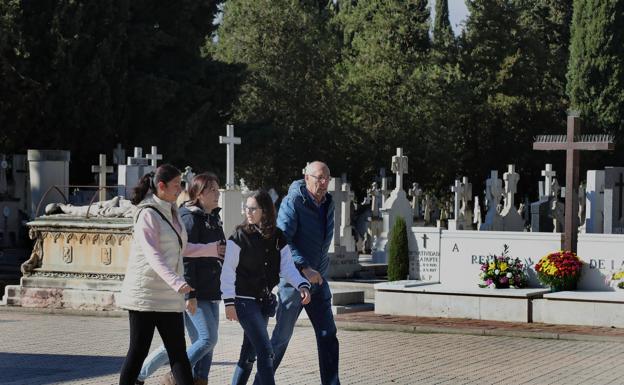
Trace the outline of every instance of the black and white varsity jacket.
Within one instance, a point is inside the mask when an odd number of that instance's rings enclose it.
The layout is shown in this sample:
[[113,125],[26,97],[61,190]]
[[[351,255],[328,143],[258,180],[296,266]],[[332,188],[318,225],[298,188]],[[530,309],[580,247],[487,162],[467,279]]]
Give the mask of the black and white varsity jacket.
[[274,235],[269,239],[265,239],[258,230],[250,233],[239,227],[229,239],[226,244],[226,250],[221,275],[221,285],[222,297],[225,305],[233,305],[235,297],[251,299],[257,299],[266,298],[279,281],[280,274],[294,287],[299,289],[303,287],[310,288],[310,284],[295,267],[290,248],[281,230],[277,227]]

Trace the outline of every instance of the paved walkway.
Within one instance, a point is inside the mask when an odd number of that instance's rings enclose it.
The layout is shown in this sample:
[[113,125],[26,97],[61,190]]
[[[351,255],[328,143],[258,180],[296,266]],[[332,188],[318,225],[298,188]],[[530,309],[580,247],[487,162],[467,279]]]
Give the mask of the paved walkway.
[[[483,330],[513,330],[513,324],[507,326],[478,321],[427,319],[411,317],[387,317],[364,313],[339,317],[341,350],[341,379],[343,384],[608,384],[624,384],[624,368],[621,364],[624,353],[623,333],[617,328],[612,336],[605,331],[582,334],[584,341],[483,335]],[[0,384],[116,384],[127,345],[128,331],[127,318],[121,318],[10,312],[0,310]],[[303,326],[296,329],[294,338],[276,378],[277,384],[319,384],[313,329]],[[214,366],[210,376],[210,384],[228,384],[236,361],[241,340],[241,328],[235,323],[222,321],[219,342],[216,349]],[[596,328],[580,328],[569,334],[564,328],[549,336],[570,336]],[[166,369],[161,369],[147,384],[156,384]],[[413,333],[383,330],[403,328]],[[351,330],[367,326],[371,330]],[[461,332],[470,334],[450,334],[445,332]]]

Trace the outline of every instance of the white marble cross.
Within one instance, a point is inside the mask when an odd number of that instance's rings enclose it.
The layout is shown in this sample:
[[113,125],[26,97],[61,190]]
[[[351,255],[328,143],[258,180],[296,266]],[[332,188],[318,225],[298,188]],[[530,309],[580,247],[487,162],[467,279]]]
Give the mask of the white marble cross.
[[123,164],[125,157],[126,159],[126,155],[125,148],[124,150],[119,142],[116,147],[113,151],[113,164],[118,165]]
[[151,162],[151,166],[155,168],[157,168],[158,167],[157,162],[158,164],[158,160],[162,160],[163,158],[162,154],[158,154],[157,150],[157,146],[151,146],[151,153],[146,155],[145,158],[149,160]]
[[396,179],[395,190],[403,190],[403,175],[408,173],[408,158],[403,155],[403,149],[398,146],[396,155],[392,157],[391,171],[396,174]]
[[455,183],[452,187],[451,185],[451,190],[454,194],[454,207],[455,219],[459,219],[458,216],[460,212],[460,203],[464,193],[464,187],[459,179],[455,179]]
[[381,205],[380,199],[382,195],[381,192],[378,187],[377,182],[373,182],[370,189],[367,190],[368,195],[370,195],[371,199],[371,209],[373,218],[377,218],[379,215],[379,208]]
[[98,174],[99,178],[99,184],[98,182],[99,192],[99,201],[106,201],[106,175],[113,172],[113,166],[107,166],[106,161],[106,154],[99,154],[99,165],[92,166],[92,172]]
[[515,194],[517,191],[517,184],[519,180],[519,174],[515,172],[515,165],[509,163],[507,172],[503,174],[503,178],[505,182],[505,206],[508,207],[515,206],[514,199]]
[[552,164],[546,164],[545,166],[545,170],[541,170],[541,175],[545,177],[545,185],[544,196],[551,196],[552,194],[552,189],[551,189],[553,177],[557,176],[556,175],[556,173],[552,168]]
[[227,144],[226,151],[227,155],[226,170],[226,189],[235,189],[234,164],[234,146],[240,144],[241,144],[241,137],[234,137],[234,126],[230,124],[226,128],[226,136],[219,136],[219,144]]
[[134,156],[130,157],[127,158],[127,165],[140,166],[147,166],[149,162],[148,159],[144,158],[143,156],[143,152],[141,147],[134,147]]

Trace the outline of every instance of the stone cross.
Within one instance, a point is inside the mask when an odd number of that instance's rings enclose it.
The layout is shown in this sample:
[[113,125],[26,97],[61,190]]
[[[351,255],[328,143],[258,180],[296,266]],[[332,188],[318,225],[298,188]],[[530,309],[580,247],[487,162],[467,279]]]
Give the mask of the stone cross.
[[412,203],[411,201],[413,212],[414,217],[419,217],[420,213],[420,199],[419,199],[423,191],[419,188],[419,184],[413,181],[412,188],[408,190],[408,194],[412,197]]
[[6,155],[1,153],[0,158],[0,196],[7,194],[8,190],[8,184],[6,175],[6,171],[8,168],[8,163],[6,160]]
[[490,207],[496,208],[500,201],[500,198],[503,192],[502,185],[502,181],[498,177],[498,170],[492,170],[490,178],[486,180],[486,199],[488,200]]
[[182,174],[182,179],[185,183],[185,191],[189,190],[192,183],[192,181],[195,175],[195,173],[193,173],[192,168],[191,166],[186,166],[184,171]]
[[219,143],[227,145],[226,150],[227,154],[226,169],[226,183],[225,188],[230,190],[235,188],[234,165],[234,146],[242,143],[240,137],[234,137],[234,126],[229,123],[226,127],[226,136],[219,136]]
[[125,153],[126,155],[125,148],[124,150],[119,142],[116,147],[113,151],[113,164],[118,165],[123,164],[124,161],[126,157]]
[[92,166],[92,172],[97,173],[99,177],[99,181],[98,185],[99,189],[99,201],[106,201],[106,177],[107,173],[113,173],[113,166],[107,166],[106,161],[106,154],[99,154],[99,165]]
[[398,146],[396,155],[392,157],[392,161],[391,168],[392,172],[396,174],[396,181],[395,190],[403,190],[403,174],[408,174],[408,158],[403,155],[403,149]]
[[585,150],[614,150],[613,136],[607,135],[580,135],[580,118],[578,112],[569,112],[567,120],[567,135],[541,135],[537,137],[533,145],[534,150],[566,150],[566,186],[568,191],[565,202],[564,250],[568,250],[576,252],[577,248],[578,230],[578,195],[580,151]]
[[515,194],[517,191],[517,184],[519,180],[519,174],[515,172],[515,165],[509,163],[507,172],[503,174],[503,178],[505,182],[505,206],[510,207],[515,206],[514,199]]
[[151,153],[146,155],[145,158],[149,160],[151,162],[151,166],[155,168],[157,168],[158,167],[157,162],[158,164],[158,160],[162,160],[163,158],[162,154],[158,154],[157,150],[157,146],[151,146]]
[[141,147],[134,147],[134,156],[132,157],[128,157],[127,160],[127,165],[140,166],[144,166],[148,165],[148,159],[147,159],[143,157],[143,152]]
[[455,182],[454,186],[451,186],[451,190],[454,194],[454,207],[455,219],[459,219],[460,210],[460,206],[461,202],[464,192],[464,187],[459,179],[456,179]]
[[551,196],[551,189],[552,179],[556,176],[556,172],[552,170],[552,164],[546,164],[545,166],[545,170],[541,170],[541,175],[545,177],[545,184],[544,182],[545,187],[542,196]]
[[379,208],[381,205],[380,198],[381,200],[381,192],[378,187],[377,182],[373,182],[370,189],[367,190],[368,195],[370,195],[371,199],[371,210],[373,218],[378,218],[379,216]]

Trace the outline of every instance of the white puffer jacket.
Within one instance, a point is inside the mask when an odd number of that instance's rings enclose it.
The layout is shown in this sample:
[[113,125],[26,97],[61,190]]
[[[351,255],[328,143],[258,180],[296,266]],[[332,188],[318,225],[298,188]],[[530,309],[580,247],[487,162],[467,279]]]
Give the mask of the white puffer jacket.
[[[161,278],[152,268],[149,264],[137,236],[133,240],[127,268],[120,295],[118,296],[117,303],[121,308],[138,311],[183,312],[185,307],[183,294],[178,293]],[[169,268],[182,277],[184,269],[183,265],[182,254],[187,242],[187,234],[185,229],[182,225],[180,235],[182,242],[182,249],[174,229],[158,215],[156,215],[160,225],[160,249],[162,253],[162,258]],[[145,212],[153,209],[145,206],[150,206],[157,209],[173,225],[172,204],[150,195],[139,204],[135,218],[135,229],[140,228]],[[182,223],[176,209],[177,223]]]

